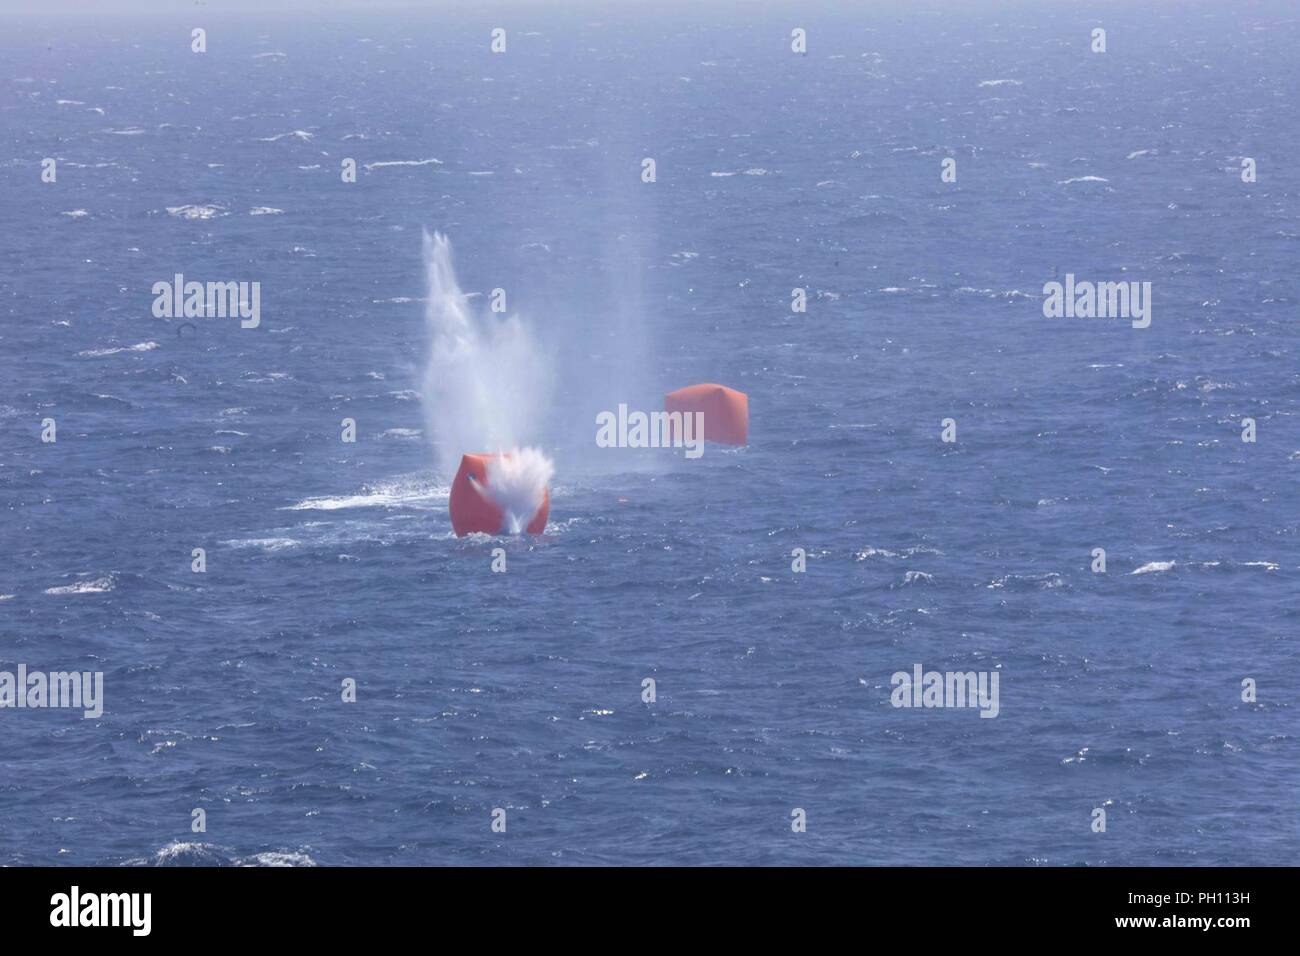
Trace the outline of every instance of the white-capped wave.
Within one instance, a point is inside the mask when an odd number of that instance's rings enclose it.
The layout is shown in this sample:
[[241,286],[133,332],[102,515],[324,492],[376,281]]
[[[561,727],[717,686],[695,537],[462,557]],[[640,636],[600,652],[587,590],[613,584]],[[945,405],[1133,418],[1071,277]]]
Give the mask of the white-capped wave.
[[1016,590],[1032,588],[1047,589],[1054,589],[1062,586],[1063,582],[1059,572],[1044,572],[1043,573],[1007,574],[990,582],[985,588],[992,589],[1000,589],[1009,588]]
[[110,574],[93,578],[81,580],[69,585],[56,586],[45,589],[44,593],[51,595],[61,595],[99,593],[104,593],[114,589],[115,583],[114,577]]
[[159,866],[193,865],[206,866],[232,865],[242,867],[254,867],[317,866],[316,862],[306,851],[296,850],[263,851],[241,858],[231,850],[214,844],[176,840],[158,849],[150,859],[137,858],[127,861],[127,865],[138,866],[152,865]]
[[257,138],[260,142],[275,142],[287,138],[295,139],[301,142],[311,142],[314,138],[314,134],[301,130],[297,130],[289,132],[283,133],[268,137]]
[[1155,562],[1150,562],[1141,566],[1130,573],[1132,575],[1163,572],[1173,569],[1176,565],[1176,561],[1157,561]]
[[434,158],[427,158],[418,160],[403,160],[381,161],[365,164],[363,168],[368,171],[381,168],[396,167],[417,167],[429,165],[443,165],[441,160]]
[[167,213],[173,217],[191,220],[205,220],[227,215],[228,211],[225,207],[215,204],[204,205],[192,204],[187,204],[179,206],[165,208]]
[[314,859],[306,853],[294,851],[267,851],[256,853],[251,856],[236,860],[236,865],[246,867],[313,867],[317,865]]
[[869,557],[879,556],[890,557],[895,557],[899,556],[897,552],[888,549],[876,548],[869,546],[857,553],[856,560],[861,561],[865,560]]
[[937,549],[927,546],[921,545],[907,547],[899,551],[868,546],[856,553],[856,560],[861,561],[877,556],[892,558],[899,557],[909,557],[919,554],[942,556],[943,552]]
[[80,357],[102,357],[127,352],[144,352],[151,351],[160,347],[158,343],[153,341],[148,341],[129,346],[82,350],[76,354]]
[[301,546],[300,540],[284,537],[233,539],[220,542],[224,545],[233,548],[254,548],[271,552],[291,549]]

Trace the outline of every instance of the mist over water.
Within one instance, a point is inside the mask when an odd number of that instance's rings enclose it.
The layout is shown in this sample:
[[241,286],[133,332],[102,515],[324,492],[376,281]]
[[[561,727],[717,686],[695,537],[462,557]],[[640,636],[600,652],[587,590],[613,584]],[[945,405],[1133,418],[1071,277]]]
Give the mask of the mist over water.
[[[475,308],[470,297],[462,291],[454,271],[449,239],[442,234],[425,232],[423,242],[428,284],[426,323],[430,346],[424,374],[425,419],[436,448],[439,469],[450,478],[455,472],[464,453],[516,451],[523,443],[540,441],[540,429],[551,391],[550,364],[546,353],[538,346],[527,324],[519,316],[499,317],[488,310]],[[553,473],[553,465],[541,452],[529,450],[527,474],[533,478],[544,473],[543,485]],[[520,499],[513,497],[510,504],[518,508]]]

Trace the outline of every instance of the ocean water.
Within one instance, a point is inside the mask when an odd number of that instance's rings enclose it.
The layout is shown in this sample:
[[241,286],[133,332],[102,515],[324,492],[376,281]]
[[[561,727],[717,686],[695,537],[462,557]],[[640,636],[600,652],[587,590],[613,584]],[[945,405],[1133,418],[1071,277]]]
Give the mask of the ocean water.
[[[1297,855],[1297,469],[1297,305],[1300,19],[1289,3],[1175,5],[875,4],[431,11],[3,17],[0,65],[0,669],[103,671],[105,713],[0,708],[0,864],[1289,864]],[[537,353],[526,442],[554,460],[550,524],[540,538],[454,538],[445,459],[488,448],[446,448],[427,400],[426,230],[449,235],[458,282],[480,305],[500,287]],[[749,394],[750,444],[704,452],[596,448],[596,411],[658,408],[666,390],[717,381]],[[1044,284],[1065,277],[1152,283],[1152,322],[1043,317]],[[179,273],[201,281],[259,281],[261,321],[155,318],[152,286]],[[925,669],[998,673],[1000,713],[891,706],[891,674]],[[791,52],[792,28],[807,29],[807,55]],[[490,52],[492,28],[507,29],[507,51]],[[190,29],[202,26],[208,51],[191,52]]]

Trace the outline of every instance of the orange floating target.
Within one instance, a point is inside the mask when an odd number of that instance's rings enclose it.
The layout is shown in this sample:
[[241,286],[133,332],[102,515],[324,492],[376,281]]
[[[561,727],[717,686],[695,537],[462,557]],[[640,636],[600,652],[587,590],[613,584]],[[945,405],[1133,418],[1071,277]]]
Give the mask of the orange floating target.
[[[488,487],[490,462],[499,456],[492,454],[465,454],[453,482],[450,495],[450,513],[454,531],[458,538],[473,533],[502,534],[506,518],[503,510],[493,499]],[[541,502],[525,530],[530,534],[541,534],[545,529],[549,514],[549,489],[543,489]]]
[[731,445],[747,445],[748,423],[748,396],[744,393],[719,384],[706,383],[686,387],[666,394],[664,401],[665,412],[703,413],[704,440]]

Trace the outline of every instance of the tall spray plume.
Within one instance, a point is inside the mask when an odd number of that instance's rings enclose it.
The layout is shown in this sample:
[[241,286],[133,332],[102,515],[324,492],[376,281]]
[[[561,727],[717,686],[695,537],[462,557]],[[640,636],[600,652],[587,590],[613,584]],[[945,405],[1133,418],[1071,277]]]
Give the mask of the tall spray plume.
[[422,237],[428,284],[426,319],[429,347],[423,389],[427,427],[436,442],[439,468],[448,478],[456,472],[463,453],[499,452],[488,476],[486,491],[506,515],[506,530],[516,532],[526,525],[541,502],[546,486],[555,471],[552,462],[537,448],[520,448],[521,442],[536,440],[549,395],[549,365],[544,351],[538,347],[527,325],[517,315],[506,318],[476,307],[460,287],[453,269],[449,239],[440,233]]

